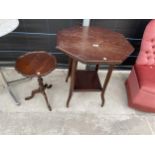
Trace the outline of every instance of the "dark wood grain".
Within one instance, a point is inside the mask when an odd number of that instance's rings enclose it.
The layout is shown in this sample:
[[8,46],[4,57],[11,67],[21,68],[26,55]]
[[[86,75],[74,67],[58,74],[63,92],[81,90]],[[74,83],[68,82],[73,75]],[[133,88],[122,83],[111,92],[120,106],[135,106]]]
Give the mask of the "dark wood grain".
[[96,71],[90,71],[78,70],[77,72],[76,70],[76,75],[75,84],[74,91],[101,91],[102,89],[98,76]]
[[134,49],[131,45],[122,34],[106,29],[98,27],[73,27],[60,31],[57,35],[57,49],[58,49],[64,52],[73,58],[74,58],[85,63],[94,63],[119,64],[123,62],[133,51]]
[[53,56],[44,51],[32,51],[34,52],[29,52],[26,54],[22,56],[17,59],[15,67],[17,71],[25,76],[32,77],[37,77],[38,79],[38,83],[39,87],[36,89],[32,90],[31,95],[25,98],[25,100],[33,99],[32,98],[36,95],[34,94],[40,93],[44,96],[46,103],[47,106],[50,112],[52,109],[52,108],[49,103],[45,90],[51,88],[52,86],[53,85],[44,84],[42,76],[46,75],[47,74],[53,70],[55,69],[56,65],[56,58]]
[[56,61],[55,57],[51,55],[44,51],[32,51],[34,52],[29,52],[26,54],[19,57],[16,61],[15,69],[22,74],[26,76],[30,76],[31,77],[40,75],[42,76],[47,74],[53,70],[54,68],[55,70],[56,65]]
[[[105,101],[104,97],[107,86],[111,76],[112,72],[114,66],[123,62],[134,50],[132,46],[126,39],[122,34],[103,28],[97,27],[73,27],[60,31],[57,36],[57,48],[67,54],[70,58],[69,68],[67,76],[66,81],[68,81],[68,79],[71,75],[71,79],[70,90],[66,106],[69,107],[69,104],[73,91],[101,91],[101,98],[102,102],[101,106],[103,106]],[[104,64],[108,64],[109,66],[108,72],[102,89],[99,79],[97,72],[98,72],[99,66],[99,65],[103,63]],[[94,71],[78,71],[76,70],[76,66],[78,61],[80,61],[84,63],[88,63],[95,64],[96,66]]]

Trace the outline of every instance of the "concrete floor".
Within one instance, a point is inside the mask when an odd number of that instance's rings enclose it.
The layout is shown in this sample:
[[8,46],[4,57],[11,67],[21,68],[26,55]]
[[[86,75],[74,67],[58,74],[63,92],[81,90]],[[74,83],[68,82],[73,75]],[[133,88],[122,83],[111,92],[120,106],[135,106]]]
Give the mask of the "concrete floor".
[[[50,113],[47,109],[44,99],[41,94],[36,95],[32,100],[26,101],[25,102],[24,97],[30,95],[31,90],[37,88],[37,81],[35,77],[32,80],[21,82],[11,86],[11,88],[14,92],[15,95],[21,103],[21,106],[16,106],[14,102],[8,92],[5,88],[3,82],[1,75],[0,78],[0,134],[96,134],[106,134],[110,135],[119,134],[155,134],[155,114],[151,113],[146,113],[134,110],[128,107],[127,102],[127,98],[124,83],[128,76],[129,72],[127,71],[114,71],[105,95],[106,101],[105,105],[102,109],[100,106],[101,102],[100,93],[95,92],[81,93],[74,93],[70,103],[70,107],[68,110],[65,106],[66,101],[68,96],[69,88],[69,83],[65,83],[65,78],[68,70],[57,69],[43,79],[46,81],[53,84],[53,88],[48,90],[47,91],[48,96],[50,103],[54,110]],[[2,70],[8,80],[16,79],[22,77],[12,68],[6,68]],[[103,82],[107,71],[99,71],[100,80]]]

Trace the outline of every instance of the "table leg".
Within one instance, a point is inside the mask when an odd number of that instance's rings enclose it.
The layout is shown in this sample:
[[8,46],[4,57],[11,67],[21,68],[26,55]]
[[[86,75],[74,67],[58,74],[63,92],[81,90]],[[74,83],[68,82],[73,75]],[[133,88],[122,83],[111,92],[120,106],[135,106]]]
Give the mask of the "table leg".
[[47,107],[48,107],[49,111],[52,111],[52,109],[50,105],[46,94],[44,90],[42,93],[45,99]]
[[101,106],[102,108],[104,106],[105,98],[104,99],[105,91],[106,89],[111,76],[114,66],[115,65],[110,65],[108,69],[108,74],[107,72],[106,78],[104,82],[101,94],[102,103]]
[[17,99],[15,95],[14,95],[12,90],[11,90],[10,86],[3,73],[1,67],[0,69],[0,73],[2,77],[3,82],[4,82],[5,87],[8,91],[11,96],[15,102],[16,105],[20,105],[21,104]]
[[43,80],[39,75],[38,80],[38,81],[41,93],[42,93],[45,99],[47,107],[48,107],[49,111],[53,110],[52,109],[50,105],[46,94],[45,91],[46,88],[50,88],[53,86],[51,85],[43,84]]
[[97,64],[95,68],[96,73],[97,72],[99,68],[99,64]]
[[71,58],[69,58],[69,66],[67,76],[65,81],[68,82],[68,78],[69,78],[71,74],[72,66],[73,59]]
[[25,100],[27,100],[32,99],[35,95],[37,93],[42,93],[43,97],[44,96],[46,103],[47,106],[50,111],[52,110],[52,109],[49,103],[47,96],[45,92],[45,89],[48,89],[52,87],[52,85],[45,84],[44,85],[43,80],[39,75],[38,80],[39,88],[32,91],[32,92],[30,96],[25,98]]
[[30,100],[31,99],[36,95],[34,94],[40,93],[40,88],[36,89],[32,91],[30,96],[26,97],[25,100]]
[[75,76],[77,65],[77,61],[75,60],[72,61],[71,72],[71,79],[70,86],[69,95],[67,100],[66,107],[69,107],[69,103],[73,93],[75,81],[76,76],[75,78]]

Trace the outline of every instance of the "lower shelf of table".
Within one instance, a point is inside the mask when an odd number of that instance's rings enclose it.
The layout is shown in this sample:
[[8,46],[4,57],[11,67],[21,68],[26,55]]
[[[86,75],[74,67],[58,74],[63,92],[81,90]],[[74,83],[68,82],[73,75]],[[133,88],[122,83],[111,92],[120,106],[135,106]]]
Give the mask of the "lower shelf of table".
[[98,75],[96,71],[90,71],[82,70],[78,70],[76,71],[75,80],[75,84],[74,91],[101,91],[102,89],[102,88]]

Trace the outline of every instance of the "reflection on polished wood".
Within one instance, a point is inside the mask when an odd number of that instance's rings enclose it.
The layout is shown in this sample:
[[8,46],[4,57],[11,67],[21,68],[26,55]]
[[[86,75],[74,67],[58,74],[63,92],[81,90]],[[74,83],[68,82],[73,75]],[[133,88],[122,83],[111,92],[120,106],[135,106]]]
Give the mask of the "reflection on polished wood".
[[57,33],[57,48],[59,49],[70,56],[70,57],[80,61],[84,63],[92,63],[101,64],[99,63],[112,64],[110,63],[117,64],[122,63],[133,51],[134,50],[132,46],[126,39],[122,34],[103,28],[99,27],[70,27],[72,28],[65,29]]

